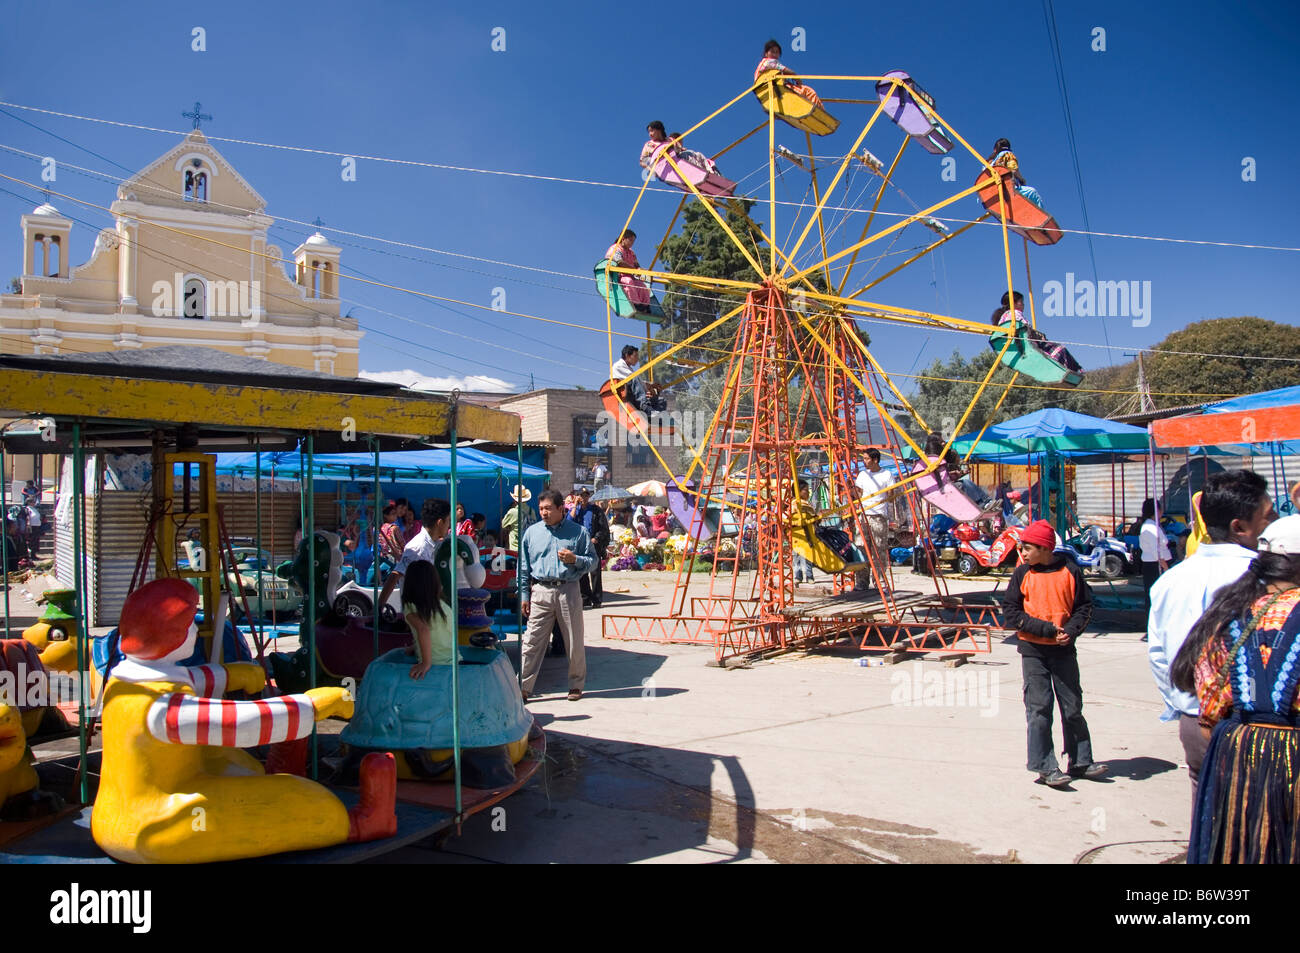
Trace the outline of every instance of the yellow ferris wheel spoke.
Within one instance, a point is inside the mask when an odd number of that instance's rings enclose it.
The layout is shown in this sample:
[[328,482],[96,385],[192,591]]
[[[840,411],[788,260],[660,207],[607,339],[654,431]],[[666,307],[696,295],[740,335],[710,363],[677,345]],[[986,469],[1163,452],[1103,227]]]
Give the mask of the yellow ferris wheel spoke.
[[[869,215],[861,233],[859,240],[865,239],[869,233],[871,226],[887,188],[892,182],[893,175],[912,137],[905,136],[896,155],[878,190]],[[859,251],[855,251],[849,261],[846,267],[840,283],[836,290],[836,294],[843,294],[843,290],[857,261]]]
[[[876,108],[854,142],[849,154],[841,162],[834,178],[826,190],[825,194],[818,202],[812,217],[820,220],[826,202],[834,192],[857,151],[883,110],[882,102]],[[790,252],[790,258],[794,258],[811,230],[813,222],[811,218]],[[834,258],[828,258],[807,271],[814,271],[834,260]],[[790,276],[792,280],[803,275]]]
[[992,216],[992,212],[986,212],[981,217],[968,223],[961,228],[942,237],[904,261],[894,268],[865,285],[846,297],[855,298],[881,283],[911,264],[948,242],[988,219]]

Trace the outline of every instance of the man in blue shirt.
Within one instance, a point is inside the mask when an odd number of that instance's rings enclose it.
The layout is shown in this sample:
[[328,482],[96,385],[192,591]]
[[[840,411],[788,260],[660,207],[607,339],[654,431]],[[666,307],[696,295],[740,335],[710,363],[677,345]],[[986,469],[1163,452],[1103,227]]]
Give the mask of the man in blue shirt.
[[535,695],[533,690],[557,619],[566,643],[569,672],[569,701],[576,701],[581,697],[586,674],[583,619],[579,580],[598,564],[587,530],[565,516],[562,494],[550,488],[540,494],[538,506],[541,521],[528,527],[520,541],[519,580],[522,611],[529,619],[523,638],[521,668],[523,697],[526,701]]
[[1150,667],[1166,707],[1160,720],[1177,722],[1195,794],[1208,741],[1198,726],[1199,702],[1195,695],[1178,690],[1170,682],[1169,667],[1194,625],[1212,602],[1217,591],[1240,578],[1256,555],[1259,537],[1275,516],[1265,480],[1251,471],[1221,472],[1210,476],[1201,495],[1200,510],[1211,540],[1158,578],[1150,590],[1151,609],[1148,624],[1148,651]]

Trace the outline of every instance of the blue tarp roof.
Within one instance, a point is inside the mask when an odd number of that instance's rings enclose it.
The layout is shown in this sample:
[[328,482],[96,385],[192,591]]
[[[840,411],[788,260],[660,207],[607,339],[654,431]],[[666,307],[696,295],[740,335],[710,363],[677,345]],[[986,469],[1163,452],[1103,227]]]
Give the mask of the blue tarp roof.
[[[1013,462],[1007,458],[1024,458],[1028,454],[1052,450],[1063,456],[1081,458],[1100,455],[1141,453],[1148,451],[1148,435],[1145,429],[1114,421],[1056,408],[1048,408],[990,426],[975,445],[973,457]],[[964,456],[975,442],[977,431],[957,439],[953,449]]]
[[1237,412],[1282,406],[1300,405],[1300,386],[1291,386],[1254,394],[1246,395],[1207,405],[1203,409],[1203,413],[1224,413]]
[[[432,448],[418,451],[396,451],[379,454],[380,475],[407,480],[444,479],[450,475],[451,454],[449,449]],[[517,460],[466,447],[457,449],[456,469],[458,478],[475,478],[514,477],[519,471]],[[372,475],[374,466],[374,455],[370,453],[315,455],[313,463],[313,473],[320,478],[349,479]],[[300,457],[296,451],[261,454],[263,474],[268,476],[273,464],[278,477],[296,477],[300,475]],[[247,477],[255,474],[256,454],[251,453],[218,454],[217,473],[233,473]],[[524,464],[522,470],[524,478],[543,478],[549,476],[548,470]]]

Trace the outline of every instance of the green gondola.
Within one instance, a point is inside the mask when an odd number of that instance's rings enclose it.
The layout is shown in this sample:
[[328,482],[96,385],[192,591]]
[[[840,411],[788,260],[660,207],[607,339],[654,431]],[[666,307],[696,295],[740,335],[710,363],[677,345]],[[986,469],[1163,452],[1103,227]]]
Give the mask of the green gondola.
[[1010,345],[1003,354],[1006,332],[1003,328],[993,332],[989,338],[990,347],[1001,356],[1001,362],[1006,366],[1038,382],[1049,384],[1060,384],[1071,387],[1079,386],[1083,376],[1048,356],[1029,339],[1027,326],[1019,326]]
[[608,259],[602,259],[593,268],[599,294],[608,301],[611,310],[620,317],[660,323],[664,317],[664,313],[656,297],[651,292],[649,311],[639,311],[630,300],[620,282],[616,280],[611,285],[607,276]]

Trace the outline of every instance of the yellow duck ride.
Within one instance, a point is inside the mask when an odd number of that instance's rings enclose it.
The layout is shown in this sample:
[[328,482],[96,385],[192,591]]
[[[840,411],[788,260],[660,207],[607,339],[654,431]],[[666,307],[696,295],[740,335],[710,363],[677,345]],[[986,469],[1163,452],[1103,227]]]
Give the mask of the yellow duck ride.
[[261,692],[266,673],[255,663],[240,662],[186,667],[177,663],[193,654],[197,637],[194,619],[199,594],[182,579],[161,579],[146,584],[126,599],[119,626],[124,659],[111,672],[103,695],[103,772],[92,814],[91,832],[98,846],[117,860],[138,863],[189,863],[231,860],[389,837],[395,833],[395,767],[391,756],[376,754],[361,765],[361,803],[350,811],[325,786],[290,774],[271,774],[242,748],[306,738],[315,719],[352,714],[352,698],[340,687],[317,688],[302,694],[246,701],[223,700],[225,691]]
[[22,718],[17,707],[0,702],[0,808],[4,808],[9,799],[37,790],[38,778],[33,766]]

